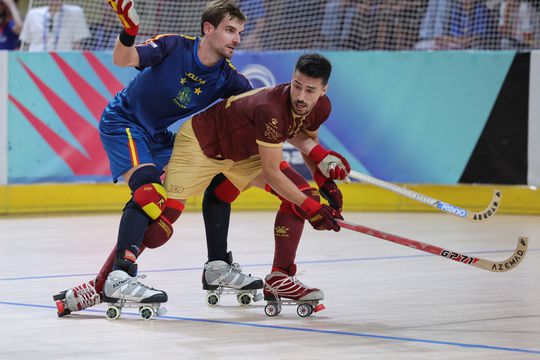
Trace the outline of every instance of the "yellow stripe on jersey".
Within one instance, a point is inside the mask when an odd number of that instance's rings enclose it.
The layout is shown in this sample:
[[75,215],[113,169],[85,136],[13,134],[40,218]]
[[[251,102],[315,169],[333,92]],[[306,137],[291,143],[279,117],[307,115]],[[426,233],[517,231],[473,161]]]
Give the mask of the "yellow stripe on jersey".
[[262,146],[269,147],[282,147],[283,145],[283,143],[270,143],[266,142],[256,139],[256,143]]
[[163,37],[170,36],[179,36],[178,34],[168,33],[167,34],[163,34],[157,35],[153,37],[148,39],[141,44],[144,45],[159,39]]
[[236,70],[236,68],[231,62],[229,59],[226,59],[226,61],[230,67],[234,70]]
[[133,167],[139,165],[139,161],[136,146],[133,140],[131,133],[130,128],[126,128],[126,132],[128,137],[128,144],[132,161]]
[[190,36],[182,34],[178,35],[181,37],[183,37],[189,40],[194,40],[197,38],[194,36]]

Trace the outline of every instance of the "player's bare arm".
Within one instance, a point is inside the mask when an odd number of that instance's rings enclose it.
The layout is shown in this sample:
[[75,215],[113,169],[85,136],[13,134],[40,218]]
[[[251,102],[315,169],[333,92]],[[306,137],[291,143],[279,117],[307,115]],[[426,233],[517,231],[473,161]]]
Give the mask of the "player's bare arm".
[[139,65],[139,55],[135,48],[133,47],[138,30],[139,24],[139,17],[133,5],[133,1],[129,0],[107,0],[113,11],[115,11],[123,26],[122,32],[116,41],[113,53],[113,63],[118,66],[125,67],[134,67]]
[[306,200],[307,196],[301,192],[293,182],[283,174],[279,167],[280,163],[282,160],[282,147],[272,147],[260,145],[258,147],[261,158],[262,168],[262,174],[267,183],[279,194],[288,200],[299,206]]
[[[318,138],[318,130],[314,131],[309,131],[304,129],[304,130],[298,133],[293,139],[289,139],[288,142],[292,145],[296,147],[300,150],[305,163],[309,170],[313,176],[317,170],[317,165],[308,155],[309,153],[315,145],[319,143]],[[308,143],[313,146],[309,146],[308,152],[304,152],[298,148],[299,144],[295,144],[300,140],[304,139],[304,136],[309,139],[313,140],[316,144]],[[301,136],[301,139],[296,137]]]
[[134,67],[139,66],[139,56],[137,51],[134,46],[126,46],[122,44],[119,38],[116,40],[115,47],[113,53],[113,63],[118,66],[125,67]]

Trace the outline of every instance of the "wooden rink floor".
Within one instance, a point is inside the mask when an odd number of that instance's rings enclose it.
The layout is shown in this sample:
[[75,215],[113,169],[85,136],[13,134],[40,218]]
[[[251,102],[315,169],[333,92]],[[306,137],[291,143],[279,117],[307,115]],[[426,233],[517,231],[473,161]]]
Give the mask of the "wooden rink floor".
[[[339,233],[314,231],[307,223],[297,258],[301,281],[324,290],[326,309],[307,318],[299,318],[294,307],[285,307],[279,316],[271,318],[264,314],[264,301],[241,308],[233,295],[224,296],[217,307],[207,307],[201,284],[202,267],[207,257],[201,213],[185,213],[175,227],[173,238],[162,248],[145,252],[139,259],[139,272],[147,275],[144,283],[166,291],[169,296],[167,315],[148,321],[141,320],[135,309],[127,309],[115,322],[105,319],[105,304],[64,318],[57,317],[51,295],[93,278],[115,243],[120,214],[0,218],[0,359],[356,359],[540,359],[540,216],[496,215],[485,223],[476,224],[441,213],[345,213],[346,220],[488,260],[503,260],[512,254],[520,234],[530,237],[529,251],[518,267],[506,273],[493,273],[344,229]],[[274,249],[273,230],[274,213],[269,212],[233,212],[228,246],[245,271],[263,278],[269,272]]]

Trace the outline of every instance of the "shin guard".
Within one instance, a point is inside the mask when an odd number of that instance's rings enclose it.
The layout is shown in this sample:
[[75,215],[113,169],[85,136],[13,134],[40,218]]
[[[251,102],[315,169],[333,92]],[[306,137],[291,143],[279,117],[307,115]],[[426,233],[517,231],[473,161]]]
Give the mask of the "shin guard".
[[144,236],[142,244],[148,248],[157,248],[163,245],[172,237],[173,231],[173,227],[172,225],[180,216],[185,207],[180,201],[168,198],[166,204],[165,209],[158,219],[153,222],[147,229]]
[[225,260],[227,255],[227,239],[231,208],[230,203],[236,199],[240,192],[223,174],[217,174],[214,178],[206,190],[204,194],[202,207],[206,233],[208,257],[208,261],[221,260]]

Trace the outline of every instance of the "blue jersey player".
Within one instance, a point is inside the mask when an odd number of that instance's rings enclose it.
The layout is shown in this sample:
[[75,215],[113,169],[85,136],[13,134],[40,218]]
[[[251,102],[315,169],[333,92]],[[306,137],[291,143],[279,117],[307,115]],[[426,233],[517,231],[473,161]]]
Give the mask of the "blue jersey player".
[[[201,17],[201,38],[176,35],[160,35],[133,47],[138,30],[139,20],[132,0],[109,0],[109,4],[117,13],[124,27],[115,45],[113,60],[116,65],[124,67],[132,66],[141,70],[127,87],[117,94],[104,110],[99,126],[101,139],[109,158],[113,179],[115,183],[121,176],[128,184],[133,195],[124,208],[120,223],[117,243],[96,279],[55,295],[59,317],[100,303],[102,290],[106,300],[120,298],[137,302],[161,303],[168,299],[165,292],[147,287],[132,278],[137,272],[136,260],[145,247],[154,248],[163,245],[172,235],[172,225],[183,209],[182,203],[168,198],[159,177],[170,157],[175,137],[167,128],[173,123],[203,109],[218,99],[242,93],[251,89],[251,85],[243,75],[239,74],[229,60],[240,43],[240,37],[246,18],[232,0],[209,1]],[[218,190],[225,194],[236,191],[222,177],[216,179],[216,184],[224,183]]]

